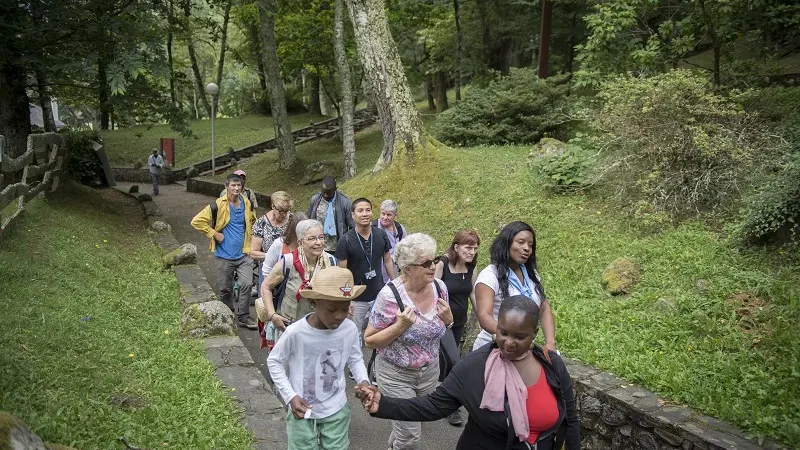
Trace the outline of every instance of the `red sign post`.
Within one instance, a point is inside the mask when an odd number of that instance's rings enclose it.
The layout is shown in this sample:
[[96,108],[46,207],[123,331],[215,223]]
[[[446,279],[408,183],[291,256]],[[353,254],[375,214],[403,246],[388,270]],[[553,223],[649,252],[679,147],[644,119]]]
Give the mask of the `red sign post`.
[[161,151],[167,163],[171,167],[175,167],[175,153],[174,138],[161,138],[160,141],[161,147]]

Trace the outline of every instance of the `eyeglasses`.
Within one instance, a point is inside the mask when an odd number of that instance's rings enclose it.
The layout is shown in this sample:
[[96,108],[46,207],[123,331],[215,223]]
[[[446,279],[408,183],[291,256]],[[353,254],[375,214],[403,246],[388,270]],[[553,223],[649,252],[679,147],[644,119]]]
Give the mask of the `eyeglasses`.
[[323,235],[320,235],[316,236],[310,236],[304,239],[309,243],[316,242],[324,242],[325,238],[325,236]]
[[276,213],[281,214],[287,214],[291,211],[288,209],[279,209],[275,207],[272,208]]
[[440,257],[436,256],[434,259],[428,260],[418,264],[409,264],[409,266],[414,266],[426,268],[433,268],[440,261]]

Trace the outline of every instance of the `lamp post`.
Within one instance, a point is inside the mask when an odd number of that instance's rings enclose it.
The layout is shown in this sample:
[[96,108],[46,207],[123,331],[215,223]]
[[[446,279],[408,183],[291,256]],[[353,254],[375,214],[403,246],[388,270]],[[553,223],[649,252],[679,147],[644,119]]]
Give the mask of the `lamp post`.
[[214,83],[208,83],[205,88],[206,93],[212,96],[211,111],[211,150],[212,172],[212,176],[216,174],[215,165],[215,114],[216,98],[219,93],[219,86]]

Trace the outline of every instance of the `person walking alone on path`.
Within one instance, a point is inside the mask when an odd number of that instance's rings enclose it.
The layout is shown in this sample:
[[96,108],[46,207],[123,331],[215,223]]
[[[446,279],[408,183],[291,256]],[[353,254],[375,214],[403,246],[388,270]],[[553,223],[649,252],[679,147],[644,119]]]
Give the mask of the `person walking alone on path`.
[[[379,219],[373,220],[373,225],[385,231],[389,238],[391,248],[390,253],[393,260],[394,258],[394,248],[399,241],[408,234],[406,228],[396,221],[398,209],[397,203],[389,198],[381,202]],[[386,268],[382,268],[383,277],[386,282],[391,281],[391,279],[385,269]],[[395,273],[397,276],[398,270],[397,265],[395,263]]]
[[[216,199],[197,214],[192,220],[191,225],[210,239],[210,248],[217,260],[218,268],[220,299],[234,311],[239,326],[256,330],[258,325],[249,317],[249,311],[253,272],[253,262],[249,255],[250,249],[250,241],[255,215],[248,199],[241,195],[242,180],[237,174],[230,174],[225,179],[227,195]],[[234,275],[237,274],[240,289],[237,296],[232,296]]]
[[159,192],[159,173],[164,165],[164,161],[162,157],[158,154],[158,150],[154,148],[151,155],[148,158],[148,165],[149,171],[153,184],[153,194],[158,196]]
[[351,216],[351,201],[346,195],[337,190],[337,185],[334,177],[327,176],[322,179],[321,190],[312,197],[307,213],[308,219],[314,219],[322,223],[325,237],[325,251],[334,252],[340,239],[355,226]]
[[356,227],[346,233],[337,247],[335,255],[340,267],[347,268],[352,272],[357,284],[367,285],[366,293],[356,301],[352,303],[352,320],[356,323],[361,337],[366,327],[368,314],[377,295],[386,282],[383,276],[381,268],[385,269],[391,280],[395,277],[394,266],[390,253],[391,246],[389,238],[385,231],[371,224],[372,220],[372,204],[367,198],[358,198],[352,204],[351,209],[352,219]]

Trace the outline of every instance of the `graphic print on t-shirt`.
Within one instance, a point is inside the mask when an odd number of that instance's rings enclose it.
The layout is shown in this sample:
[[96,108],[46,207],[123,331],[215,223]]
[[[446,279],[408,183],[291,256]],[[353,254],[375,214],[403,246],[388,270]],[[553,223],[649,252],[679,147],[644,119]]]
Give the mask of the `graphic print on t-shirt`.
[[343,351],[343,343],[339,341],[326,341],[322,342],[303,342],[304,365],[305,369],[303,379],[304,398],[311,404],[323,402],[339,391],[340,375]]

